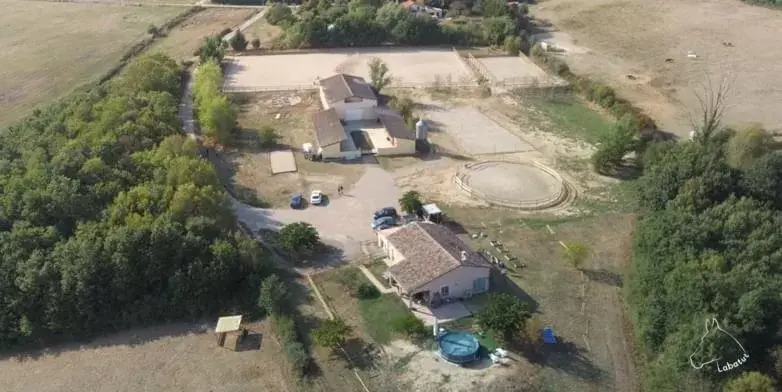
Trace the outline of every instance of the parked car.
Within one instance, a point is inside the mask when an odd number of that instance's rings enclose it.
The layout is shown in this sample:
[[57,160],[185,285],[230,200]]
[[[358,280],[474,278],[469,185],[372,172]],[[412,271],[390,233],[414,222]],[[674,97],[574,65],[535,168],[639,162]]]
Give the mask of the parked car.
[[373,215],[373,220],[377,220],[383,217],[391,217],[395,218],[399,215],[394,207],[386,207],[376,211]]
[[290,199],[290,207],[293,209],[299,209],[303,207],[304,202],[303,198],[301,194],[298,193],[293,195]]
[[319,190],[314,190],[311,192],[310,199],[310,204],[317,205],[321,204],[323,200],[323,193]]
[[395,217],[389,216],[386,216],[373,220],[371,227],[374,230],[381,230],[389,228],[395,225],[396,221]]

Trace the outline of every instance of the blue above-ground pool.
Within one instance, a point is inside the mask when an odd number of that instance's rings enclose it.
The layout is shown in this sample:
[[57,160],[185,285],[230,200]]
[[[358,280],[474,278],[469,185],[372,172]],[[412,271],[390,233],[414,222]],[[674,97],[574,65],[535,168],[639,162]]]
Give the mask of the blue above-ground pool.
[[476,337],[470,333],[464,332],[453,332],[449,331],[441,335],[438,339],[439,351],[441,356],[448,361],[459,364],[465,364],[473,361],[477,359],[480,346]]

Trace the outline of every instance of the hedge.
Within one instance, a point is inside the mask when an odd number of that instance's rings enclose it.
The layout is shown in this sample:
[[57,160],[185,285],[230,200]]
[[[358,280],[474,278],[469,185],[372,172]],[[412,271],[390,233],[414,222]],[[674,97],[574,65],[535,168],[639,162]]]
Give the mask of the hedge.
[[609,111],[618,119],[628,115],[633,117],[638,126],[638,131],[657,130],[657,126],[653,119],[625,99],[619,97],[611,87],[600,82],[592,80],[582,75],[575,75],[563,60],[546,52],[539,44],[535,44],[530,52],[530,56],[536,63],[568,81],[573,86],[573,90],[590,101]]

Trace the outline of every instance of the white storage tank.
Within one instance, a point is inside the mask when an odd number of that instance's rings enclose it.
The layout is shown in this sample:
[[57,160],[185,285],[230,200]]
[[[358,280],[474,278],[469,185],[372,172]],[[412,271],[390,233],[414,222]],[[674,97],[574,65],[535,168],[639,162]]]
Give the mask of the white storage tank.
[[428,127],[425,121],[421,118],[415,125],[415,136],[417,140],[427,140],[428,134]]

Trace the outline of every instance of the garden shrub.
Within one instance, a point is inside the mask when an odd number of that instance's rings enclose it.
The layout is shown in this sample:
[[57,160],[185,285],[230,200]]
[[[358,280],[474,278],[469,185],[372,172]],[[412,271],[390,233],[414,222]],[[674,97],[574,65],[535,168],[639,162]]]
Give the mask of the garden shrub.
[[381,293],[373,284],[362,283],[356,290],[356,297],[360,299],[373,299],[379,297]]
[[409,337],[422,337],[426,335],[428,331],[423,321],[416,317],[412,313],[408,313],[403,316],[396,319],[392,323],[392,330],[398,333],[402,333]]

